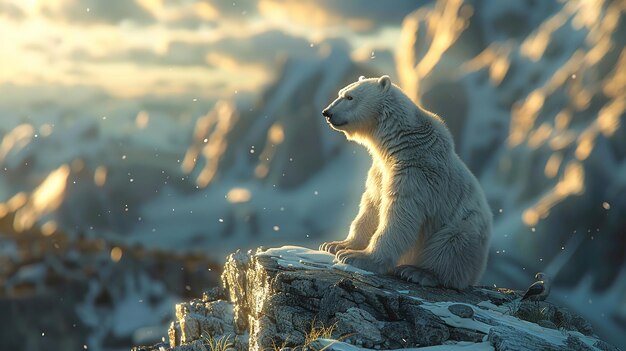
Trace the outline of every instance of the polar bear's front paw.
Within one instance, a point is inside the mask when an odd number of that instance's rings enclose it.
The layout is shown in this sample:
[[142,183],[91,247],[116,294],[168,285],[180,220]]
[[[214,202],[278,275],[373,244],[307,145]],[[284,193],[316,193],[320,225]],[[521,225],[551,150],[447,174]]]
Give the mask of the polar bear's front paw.
[[370,254],[362,250],[357,250],[345,249],[337,252],[336,257],[339,262],[353,266],[370,272],[381,273],[384,267],[380,264],[375,261]]
[[319,250],[321,251],[325,251],[334,254],[341,250],[348,248],[349,244],[350,243],[344,240],[342,241],[336,241],[326,242],[321,245],[320,244]]

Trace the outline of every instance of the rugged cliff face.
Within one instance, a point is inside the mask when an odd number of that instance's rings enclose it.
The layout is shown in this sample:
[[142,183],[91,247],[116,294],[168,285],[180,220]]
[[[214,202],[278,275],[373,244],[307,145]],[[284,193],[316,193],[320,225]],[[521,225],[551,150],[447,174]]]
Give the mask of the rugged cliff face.
[[203,298],[176,305],[176,318],[169,330],[169,341],[149,347],[136,347],[135,351],[163,350],[180,351],[228,349],[244,349],[257,350],[295,348],[340,350],[412,348],[441,345],[447,350],[466,349],[477,350],[618,350],[595,336],[592,327],[581,317],[548,302],[520,302],[520,292],[502,288],[474,287],[461,291],[438,288],[424,288],[389,276],[377,275],[333,262],[333,255],[292,246],[246,253],[239,252],[229,255],[222,277],[223,288],[216,288],[204,294]]

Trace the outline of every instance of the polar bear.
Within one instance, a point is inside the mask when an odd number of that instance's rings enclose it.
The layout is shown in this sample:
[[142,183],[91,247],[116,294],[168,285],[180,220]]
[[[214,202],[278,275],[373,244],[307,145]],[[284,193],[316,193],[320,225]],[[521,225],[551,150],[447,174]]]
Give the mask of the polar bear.
[[392,272],[407,280],[426,286],[442,286],[461,289],[478,282],[486,266],[492,226],[492,214],[479,183],[455,152],[452,136],[442,120],[437,116],[416,105],[386,75],[379,78],[360,79],[340,90],[337,98],[322,113],[331,128],[344,133],[347,138],[363,145],[369,150],[373,160],[366,182],[366,189],[361,199],[358,214],[350,226],[349,234],[345,240],[323,243],[319,249],[333,253],[339,261],[370,271],[380,273]]

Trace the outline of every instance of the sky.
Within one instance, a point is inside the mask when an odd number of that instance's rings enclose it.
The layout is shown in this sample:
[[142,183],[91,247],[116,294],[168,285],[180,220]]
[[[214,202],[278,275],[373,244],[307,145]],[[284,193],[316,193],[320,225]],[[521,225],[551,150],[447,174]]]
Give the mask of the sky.
[[372,51],[394,50],[403,17],[424,2],[394,0],[394,6],[375,0],[358,1],[304,0],[230,0],[226,1],[154,0],[3,0],[0,5],[0,91],[6,100],[0,104],[27,104],[38,97],[49,96],[60,104],[71,103],[72,97],[92,91],[118,98],[131,99],[148,95],[160,97],[180,96],[209,99],[227,97],[239,91],[257,91],[275,75],[281,59],[287,56],[300,57],[322,55],[327,45],[345,45],[356,58],[367,58]]

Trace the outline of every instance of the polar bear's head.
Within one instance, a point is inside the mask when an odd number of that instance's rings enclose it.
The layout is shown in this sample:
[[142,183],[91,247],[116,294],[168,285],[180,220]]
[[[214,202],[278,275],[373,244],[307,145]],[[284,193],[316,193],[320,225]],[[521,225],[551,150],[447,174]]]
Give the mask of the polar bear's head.
[[361,77],[358,81],[347,86],[339,91],[338,96],[322,113],[329,125],[334,129],[345,133],[349,139],[353,139],[360,135],[369,134],[376,126],[384,104],[384,100],[386,96],[392,88],[392,84],[389,76],[385,75],[379,78],[365,78]]

